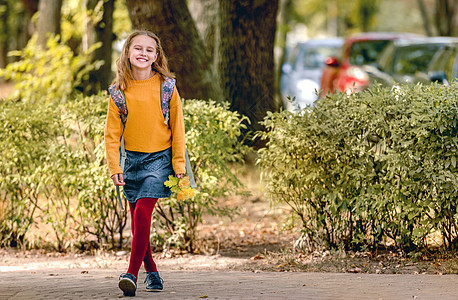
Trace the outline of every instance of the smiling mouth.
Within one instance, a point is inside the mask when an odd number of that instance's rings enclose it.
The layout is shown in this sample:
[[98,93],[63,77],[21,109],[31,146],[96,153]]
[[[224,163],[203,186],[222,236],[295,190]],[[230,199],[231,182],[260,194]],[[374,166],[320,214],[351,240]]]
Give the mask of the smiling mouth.
[[142,62],[146,62],[149,61],[145,58],[137,58],[137,60]]

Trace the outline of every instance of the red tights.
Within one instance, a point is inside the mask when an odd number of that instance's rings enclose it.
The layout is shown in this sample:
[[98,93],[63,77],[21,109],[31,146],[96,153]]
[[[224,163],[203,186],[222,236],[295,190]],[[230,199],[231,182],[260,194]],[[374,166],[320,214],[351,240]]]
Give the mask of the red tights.
[[133,274],[137,279],[140,267],[143,261],[146,272],[157,272],[156,264],[153,260],[150,243],[150,230],[152,213],[158,199],[154,198],[140,198],[135,204],[130,203],[131,219],[131,225],[133,236],[129,267],[127,272]]

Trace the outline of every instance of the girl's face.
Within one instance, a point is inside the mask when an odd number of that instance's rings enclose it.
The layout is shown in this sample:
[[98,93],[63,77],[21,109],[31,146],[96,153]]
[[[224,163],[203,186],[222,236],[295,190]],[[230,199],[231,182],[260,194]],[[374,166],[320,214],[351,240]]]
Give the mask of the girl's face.
[[134,37],[129,48],[129,60],[131,64],[133,70],[138,71],[148,70],[147,69],[151,70],[151,66],[157,58],[157,46],[156,41],[152,38],[148,36],[144,35],[139,35]]

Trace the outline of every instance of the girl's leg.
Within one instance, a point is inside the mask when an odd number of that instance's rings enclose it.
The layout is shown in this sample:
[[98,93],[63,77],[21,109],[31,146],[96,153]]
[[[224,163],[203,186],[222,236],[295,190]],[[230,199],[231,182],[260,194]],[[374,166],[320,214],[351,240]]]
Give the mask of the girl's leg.
[[146,272],[157,272],[157,268],[152,256],[151,246],[148,240],[148,244],[145,256],[143,262],[144,260],[144,265]]
[[[146,272],[157,272],[157,267],[153,259],[152,254],[150,243],[148,241],[147,245],[147,249],[143,260]],[[135,224],[134,223],[134,213],[136,205],[136,203],[133,203],[133,204],[129,202],[131,215],[131,225],[132,233],[134,233]]]
[[[132,226],[133,236],[129,267],[127,273],[131,273],[138,279],[138,273],[142,262],[146,257],[148,248],[151,256],[151,254],[149,238],[150,234],[151,218],[153,210],[158,199],[150,198],[140,198],[135,205],[131,205]],[[145,268],[151,267],[153,266],[145,266]],[[148,263],[150,263],[149,258],[148,259]],[[152,262],[152,255],[151,260]]]

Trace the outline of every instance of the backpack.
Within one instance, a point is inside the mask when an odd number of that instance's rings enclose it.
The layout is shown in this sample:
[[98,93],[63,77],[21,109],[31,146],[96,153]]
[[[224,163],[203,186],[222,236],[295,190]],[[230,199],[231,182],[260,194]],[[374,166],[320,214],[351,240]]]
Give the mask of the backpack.
[[[111,96],[119,111],[123,128],[123,132],[121,138],[121,167],[123,171],[124,169],[126,156],[124,138],[124,131],[128,113],[127,109],[125,96],[123,90],[116,89],[116,85],[114,84],[107,88]],[[166,80],[162,81],[161,86],[161,107],[164,118],[164,123],[170,126],[169,124],[170,116],[170,103],[176,81],[175,79],[166,77]],[[188,155],[186,148],[185,151],[185,163],[186,171],[188,175],[191,187],[195,189],[196,185],[195,180],[193,174]],[[119,186],[116,186],[117,196],[122,210],[124,209],[122,203],[119,190]]]

